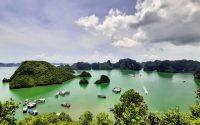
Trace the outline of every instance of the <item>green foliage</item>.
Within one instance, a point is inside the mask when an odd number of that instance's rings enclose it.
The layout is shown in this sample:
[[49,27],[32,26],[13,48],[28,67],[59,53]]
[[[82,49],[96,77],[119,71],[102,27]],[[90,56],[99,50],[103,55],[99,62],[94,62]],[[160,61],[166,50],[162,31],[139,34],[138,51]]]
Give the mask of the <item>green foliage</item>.
[[194,77],[196,79],[200,79],[200,70],[199,68],[196,72],[195,70]]
[[93,114],[91,112],[88,111],[84,112],[84,113],[80,115],[79,120],[79,124],[82,125],[90,125],[93,119]]
[[113,125],[114,122],[113,121],[108,114],[102,112],[102,113],[97,114],[96,119],[96,123],[95,121],[96,125]]
[[75,72],[70,66],[71,65],[65,64],[67,65],[61,65],[57,67],[59,68],[63,68],[72,73],[76,73]]
[[18,104],[17,104],[12,100],[8,101],[2,103],[1,101],[0,103],[0,124],[7,124],[11,125],[15,124],[16,118],[15,120],[14,114],[15,116],[15,112],[18,107]]
[[2,82],[5,83],[11,82],[10,81],[10,79],[4,78],[3,78]]
[[143,99],[143,97],[139,95],[140,94],[136,92],[132,89],[131,89],[127,91],[120,97],[120,103],[116,105],[115,106],[114,111],[113,111],[116,121],[117,124],[121,124],[132,125],[132,124],[141,125],[145,123],[147,112],[147,106]]
[[90,73],[85,71],[84,71],[78,76],[81,77],[92,77]]
[[105,75],[101,75],[100,79],[95,82],[95,84],[108,83],[110,83],[110,81],[109,77]]
[[48,114],[45,114],[39,115],[35,117],[31,116],[32,117],[24,118],[26,119],[19,122],[18,121],[18,125],[76,125],[77,123],[73,121],[69,115],[64,113],[59,114],[61,115],[56,115],[56,113],[52,113]]
[[198,103],[190,107],[190,109],[191,113],[194,118],[200,118],[200,103]]
[[21,65],[15,72],[11,77],[10,88],[18,88],[29,87],[46,85],[55,84],[61,84],[65,81],[69,80],[75,77],[74,75],[65,68],[59,67],[58,68],[51,64],[47,62],[43,61],[26,61],[21,64]]

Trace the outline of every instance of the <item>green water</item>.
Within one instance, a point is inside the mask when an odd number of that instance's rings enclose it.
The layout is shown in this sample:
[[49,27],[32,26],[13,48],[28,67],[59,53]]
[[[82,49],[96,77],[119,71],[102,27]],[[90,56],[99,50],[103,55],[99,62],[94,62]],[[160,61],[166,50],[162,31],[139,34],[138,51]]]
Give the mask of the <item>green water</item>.
[[[182,111],[187,111],[190,105],[195,104],[195,95],[194,91],[198,88],[198,83],[193,80],[193,75],[189,73],[185,74],[177,73],[178,74],[166,73],[159,73],[155,72],[147,73],[143,71],[125,71],[115,70],[109,71],[103,70],[97,71],[91,70],[92,78],[88,79],[90,84],[86,86],[79,86],[79,78],[66,82],[61,85],[46,86],[40,87],[11,90],[10,90],[8,84],[0,84],[0,101],[7,100],[10,98],[12,98],[18,102],[22,102],[25,98],[31,99],[46,98],[46,103],[37,106],[37,110],[41,113],[54,112],[65,112],[69,113],[72,117],[76,119],[83,112],[89,110],[95,114],[99,112],[109,112],[109,108],[118,102],[120,94],[114,94],[112,91],[113,88],[117,86],[122,88],[122,93],[127,90],[132,88],[139,92],[144,98],[148,105],[149,111],[165,111],[169,109],[174,107],[179,106]],[[109,76],[112,82],[108,85],[98,85],[92,84],[99,78],[102,73]],[[16,69],[16,67],[10,67],[12,68],[5,67],[7,68],[0,68],[0,79],[4,79],[2,78],[5,77],[9,78],[13,73]],[[63,97],[55,98],[55,93],[60,90],[68,90],[71,92],[70,95]],[[27,115],[21,113],[22,107],[21,105],[15,116],[20,119],[26,117]],[[64,102],[68,102],[71,104],[71,108],[67,109],[60,106],[60,104]],[[97,98],[97,93],[103,93],[108,97],[105,99],[101,99]],[[145,94],[144,87],[148,91],[148,95]],[[130,77],[130,74],[135,74],[135,77]],[[78,74],[82,71],[78,71],[76,73]],[[185,83],[182,81],[186,81]]]

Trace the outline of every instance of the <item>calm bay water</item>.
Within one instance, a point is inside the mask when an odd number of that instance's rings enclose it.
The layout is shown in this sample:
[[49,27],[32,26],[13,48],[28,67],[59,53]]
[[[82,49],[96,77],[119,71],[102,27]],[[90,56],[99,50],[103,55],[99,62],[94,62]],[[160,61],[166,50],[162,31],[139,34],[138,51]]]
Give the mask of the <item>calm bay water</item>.
[[[190,105],[195,103],[195,91],[198,87],[198,82],[195,82],[192,74],[188,73],[184,74],[179,73],[175,74],[171,73],[159,73],[155,72],[147,73],[143,71],[133,71],[125,70],[127,71],[113,70],[109,71],[103,70],[98,71],[92,70],[88,72],[90,72],[93,78],[89,78],[89,84],[85,86],[86,85],[79,85],[79,78],[63,83],[65,84],[59,85],[45,86],[39,87],[29,88],[10,90],[8,84],[4,84],[0,83],[0,100],[2,101],[9,100],[9,98],[13,98],[16,102],[21,102],[25,99],[31,99],[46,98],[46,103],[37,106],[37,110],[41,113],[56,112],[65,112],[69,113],[72,117],[76,119],[83,112],[89,110],[95,114],[99,112],[106,112],[110,113],[108,109],[118,102],[119,102],[120,94],[114,94],[111,90],[115,87],[122,87],[122,93],[127,90],[132,88],[139,92],[144,98],[147,104],[150,111],[165,111],[169,109],[173,108],[177,106],[183,111],[188,111]],[[4,77],[9,78],[13,74],[17,67],[0,67],[0,79],[2,80]],[[92,84],[99,78],[102,73],[109,76],[112,82],[108,85],[98,85]],[[60,90],[70,90],[71,94],[63,97],[55,98],[55,93]],[[27,115],[22,113],[22,105],[21,105],[15,116],[20,119],[26,117]],[[67,109],[60,106],[62,102],[67,102],[71,104],[71,108]],[[105,99],[101,99],[97,98],[97,94],[104,93],[108,97]],[[131,77],[130,74],[135,74],[135,77]],[[145,89],[148,91],[148,95],[145,94]],[[76,73],[78,74],[82,71],[78,71]]]

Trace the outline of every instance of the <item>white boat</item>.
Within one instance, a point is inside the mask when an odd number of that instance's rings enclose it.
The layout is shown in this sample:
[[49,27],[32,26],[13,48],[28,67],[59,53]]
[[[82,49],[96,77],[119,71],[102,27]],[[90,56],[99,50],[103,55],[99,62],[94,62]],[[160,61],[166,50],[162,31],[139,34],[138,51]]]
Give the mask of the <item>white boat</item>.
[[33,102],[37,103],[43,103],[47,100],[44,98],[40,98],[42,99],[38,99]]
[[118,93],[122,92],[121,91],[121,88],[119,87],[115,87],[115,89],[114,87],[112,91],[117,94]]
[[28,109],[27,105],[25,108],[24,106],[22,111],[24,112],[22,113],[26,113]]
[[34,102],[31,102],[27,104],[28,109],[29,108],[33,108],[37,106],[38,105]]

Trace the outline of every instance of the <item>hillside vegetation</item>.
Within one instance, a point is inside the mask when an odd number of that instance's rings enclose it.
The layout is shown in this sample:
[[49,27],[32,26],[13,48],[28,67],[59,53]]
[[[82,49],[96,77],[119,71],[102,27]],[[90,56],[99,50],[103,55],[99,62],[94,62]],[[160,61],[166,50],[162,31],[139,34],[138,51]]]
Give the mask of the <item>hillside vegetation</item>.
[[72,73],[65,68],[59,67],[57,67],[47,62],[43,61],[26,61],[21,64],[21,65],[10,78],[10,88],[20,88],[29,87],[46,85],[57,84],[61,84],[65,81],[69,80],[75,77]]

